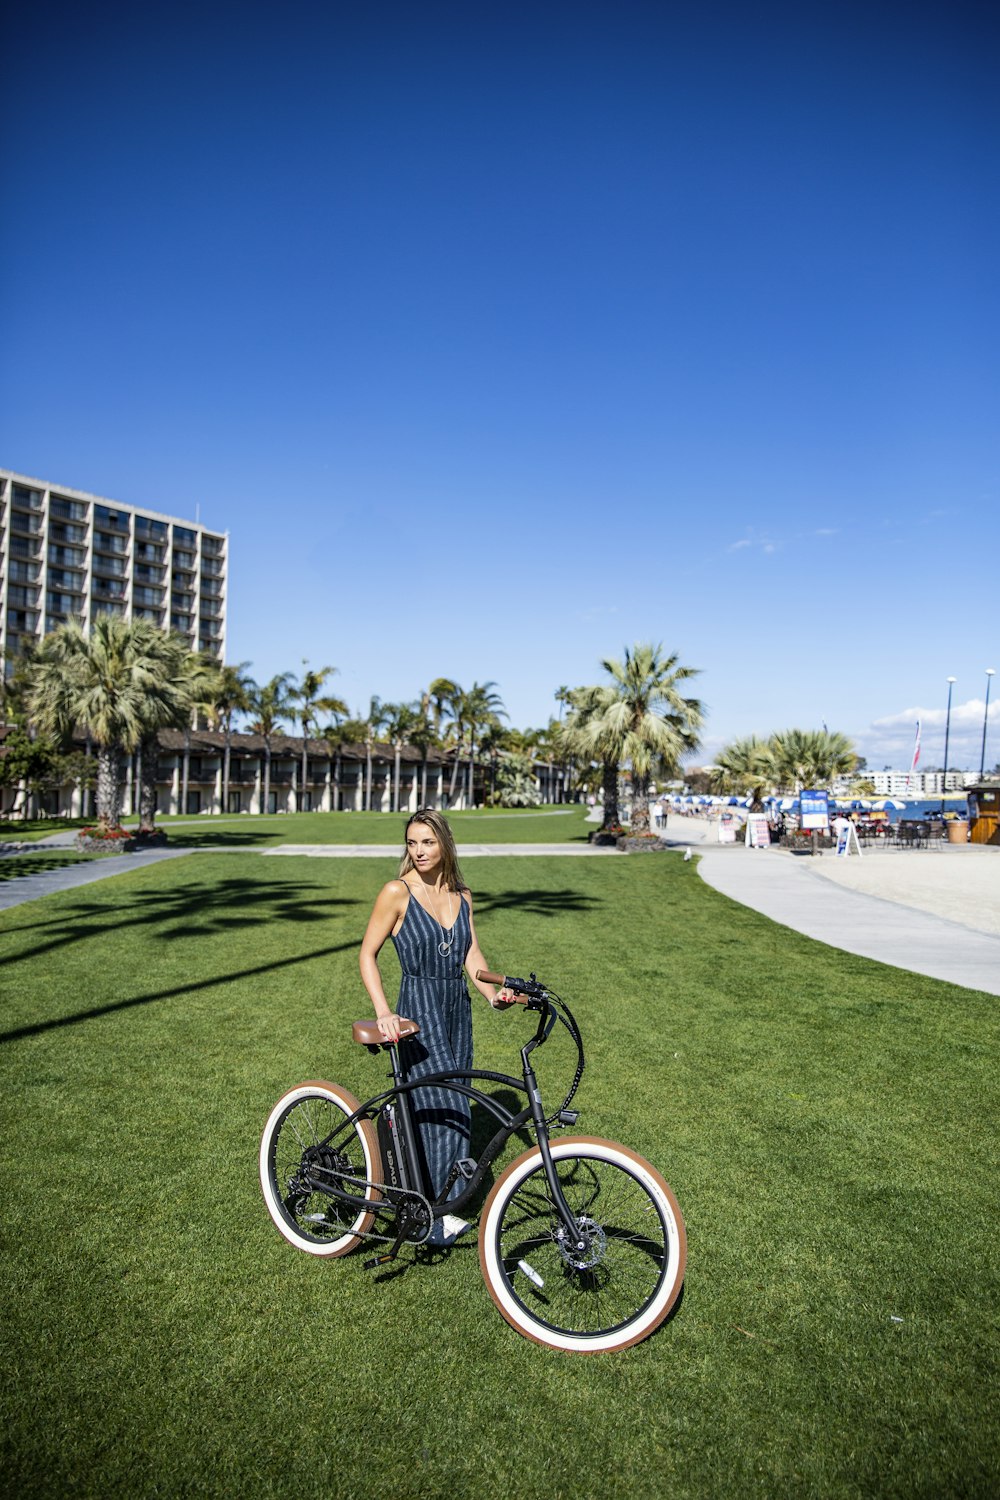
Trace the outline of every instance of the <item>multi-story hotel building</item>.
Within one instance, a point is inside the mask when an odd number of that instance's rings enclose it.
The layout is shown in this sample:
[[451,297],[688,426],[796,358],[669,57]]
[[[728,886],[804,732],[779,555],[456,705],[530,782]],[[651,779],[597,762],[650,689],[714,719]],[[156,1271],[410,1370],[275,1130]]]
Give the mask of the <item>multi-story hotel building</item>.
[[192,648],[225,659],[228,533],[212,533],[195,521],[176,519],[145,508],[119,503],[65,486],[53,485],[0,468],[0,651],[7,653],[7,668],[24,641],[39,638],[73,616],[88,626],[97,614],[112,612],[131,618],[143,618],[186,637]]

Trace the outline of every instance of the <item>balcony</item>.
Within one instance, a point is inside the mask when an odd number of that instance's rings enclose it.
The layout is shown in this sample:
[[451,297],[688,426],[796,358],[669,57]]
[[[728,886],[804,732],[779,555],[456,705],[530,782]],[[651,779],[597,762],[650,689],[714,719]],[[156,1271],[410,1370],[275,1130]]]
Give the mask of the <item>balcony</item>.
[[224,565],[221,561],[216,561],[209,558],[204,558],[202,562],[202,575],[206,578],[222,578],[225,572]]
[[117,578],[124,578],[128,576],[128,568],[125,562],[112,558],[95,556],[93,560],[93,571],[96,576],[102,575]]
[[85,543],[87,538],[87,527],[58,521],[51,521],[49,528],[49,540],[53,542],[68,543]]
[[129,531],[129,514],[125,512],[118,512],[97,504],[95,508],[95,520],[103,529],[114,530],[127,535]]
[[9,522],[12,531],[23,535],[40,536],[43,530],[43,522],[40,517],[28,514],[12,508],[10,513]]
[[170,620],[171,628],[182,633],[190,633],[193,627],[193,617],[177,613],[171,613]]
[[225,543],[224,539],[215,537],[205,534],[202,539],[202,552],[204,558],[223,558],[225,551]]
[[50,516],[63,520],[76,521],[87,521],[89,508],[86,504],[53,495],[50,499]]
[[203,621],[220,620],[223,612],[221,603],[203,599],[201,603],[200,610],[201,617]]
[[37,612],[29,612],[16,608],[8,608],[7,613],[8,630],[15,630],[34,634],[37,628],[38,616]]
[[213,641],[221,639],[222,633],[222,629],[221,624],[205,619],[203,615],[200,622],[201,635],[210,637]]
[[141,560],[147,563],[163,563],[165,556],[165,547],[151,542],[145,542],[137,540],[134,549],[134,554],[137,560]]
[[43,492],[15,483],[12,486],[11,498],[14,504],[35,511],[41,512],[43,508]]
[[113,536],[100,532],[95,531],[94,540],[94,551],[119,556],[127,556],[129,552],[129,541],[127,537]]
[[7,601],[9,606],[19,606],[29,608],[37,608],[38,602],[39,590],[12,584],[8,586]]
[[195,572],[196,559],[194,554],[189,552],[175,550],[172,559],[174,568],[178,570],[183,570],[189,572]]
[[137,581],[155,584],[162,586],[164,581],[165,571],[162,567],[155,567],[145,563],[135,563],[133,574]]
[[111,583],[100,580],[95,580],[92,589],[92,598],[95,603],[125,602],[126,597],[126,589],[124,583],[118,584]]
[[221,598],[223,594],[223,586],[220,581],[212,580],[207,580],[203,577],[201,589],[203,597],[212,598]]
[[135,516],[134,529],[136,539],[145,538],[158,542],[166,543],[168,531],[166,523],[139,516]]
[[38,581],[40,576],[40,566],[27,564],[15,561],[11,561],[9,569],[9,577],[11,582],[26,583],[34,583]]
[[47,583],[50,588],[64,589],[74,592],[84,592],[84,580],[82,572],[72,572],[64,569],[50,567],[47,576]]
[[68,615],[82,613],[84,601],[82,595],[48,591],[46,601],[46,606],[49,613],[53,614]]
[[18,558],[34,562],[41,562],[41,546],[40,539],[33,542],[12,538],[10,544],[10,554],[12,558]]
[[105,599],[98,599],[95,595],[93,603],[93,615],[102,614],[120,616],[125,615],[125,604]]
[[163,591],[146,587],[136,586],[133,590],[133,603],[142,605],[153,606],[159,611],[163,605]]
[[133,618],[144,619],[158,625],[162,624],[163,610],[159,609],[144,607],[137,607],[133,606]]
[[85,562],[85,553],[77,549],[55,545],[50,545],[48,549],[48,559],[50,564],[63,565],[83,569]]
[[204,653],[218,657],[221,651],[221,641],[213,641],[212,639],[202,636],[199,640],[199,650]]

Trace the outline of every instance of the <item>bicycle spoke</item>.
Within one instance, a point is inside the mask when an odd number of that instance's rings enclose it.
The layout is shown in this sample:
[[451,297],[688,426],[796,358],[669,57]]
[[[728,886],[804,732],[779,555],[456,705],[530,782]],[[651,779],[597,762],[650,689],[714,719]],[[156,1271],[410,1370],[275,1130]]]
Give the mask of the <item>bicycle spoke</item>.
[[[645,1187],[622,1166],[602,1160],[578,1157],[557,1162],[561,1190],[588,1243],[577,1264],[554,1208],[542,1167],[532,1172],[512,1195],[501,1227],[498,1249],[508,1287],[530,1314],[567,1333],[592,1337],[611,1332],[635,1317],[655,1296],[665,1272],[668,1251],[664,1226]],[[525,1264],[543,1281],[541,1288],[522,1270]]]

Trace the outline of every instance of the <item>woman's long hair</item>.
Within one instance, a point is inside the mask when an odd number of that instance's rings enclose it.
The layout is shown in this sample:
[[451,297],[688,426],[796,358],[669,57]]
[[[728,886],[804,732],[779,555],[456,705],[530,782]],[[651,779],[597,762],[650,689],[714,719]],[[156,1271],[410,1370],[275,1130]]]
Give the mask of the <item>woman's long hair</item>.
[[[431,829],[438,841],[442,852],[442,879],[448,890],[459,892],[468,889],[460,871],[454,838],[448,822],[442,814],[432,809],[420,809],[409,817],[405,826],[404,842],[413,824],[423,824]],[[398,872],[400,879],[416,868],[407,848],[404,853]]]

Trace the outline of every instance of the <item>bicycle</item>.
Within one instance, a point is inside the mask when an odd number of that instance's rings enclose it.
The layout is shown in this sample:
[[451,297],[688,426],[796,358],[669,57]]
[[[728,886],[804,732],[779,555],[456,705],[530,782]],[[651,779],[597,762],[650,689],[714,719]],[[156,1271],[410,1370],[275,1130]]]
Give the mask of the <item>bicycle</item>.
[[[478,971],[479,980],[504,986],[539,1016],[534,1036],[521,1049],[522,1079],[479,1068],[464,1074],[439,1072],[405,1083],[396,1044],[384,1044],[374,1019],[354,1022],[352,1037],[376,1056],[383,1047],[390,1057],[392,1087],[362,1103],[337,1084],[307,1081],[285,1092],[269,1114],[260,1146],[260,1179],[269,1215],[288,1243],[315,1256],[337,1258],[369,1242],[390,1247],[363,1263],[370,1271],[392,1263],[404,1244],[424,1244],[436,1218],[468,1209],[493,1161],[516,1131],[531,1130],[536,1143],[511,1162],[490,1190],[480,1218],[479,1259],[487,1288],[500,1313],[516,1331],[545,1347],[570,1352],[592,1353],[626,1348],[649,1336],[665,1319],[680,1295],[686,1262],[686,1235],[682,1215],[671,1188],[655,1168],[625,1145],[583,1135],[552,1136],[552,1127],[575,1127],[579,1112],[569,1109],[585,1071],[582,1037],[568,1005],[531,974],[528,980]],[[410,1095],[438,1083],[481,1105],[500,1126],[478,1159],[459,1159],[437,1199],[431,1200],[419,1149]],[[558,1021],[569,1033],[578,1051],[574,1079],[560,1107],[547,1116],[530,1058],[548,1039]],[[527,1096],[527,1105],[517,1113],[475,1086],[472,1080],[502,1084]],[[418,1033],[417,1023],[401,1018],[401,1040]],[[464,1185],[454,1198],[447,1196],[461,1178]]]

